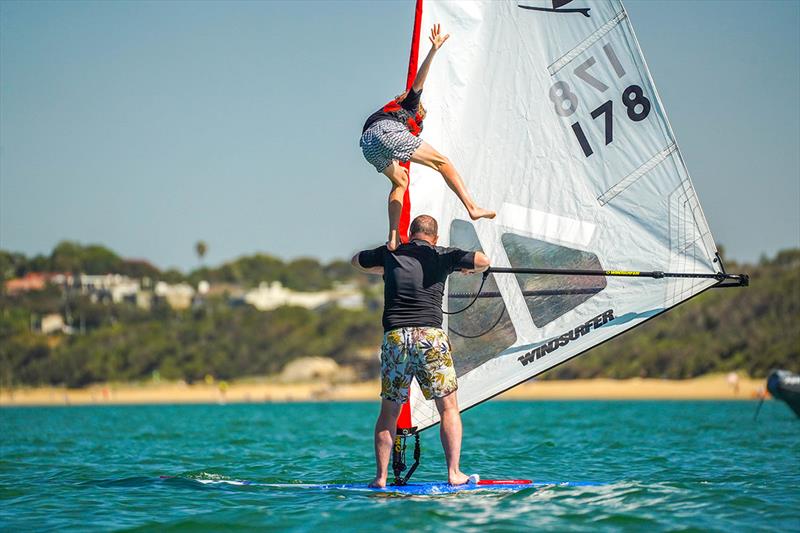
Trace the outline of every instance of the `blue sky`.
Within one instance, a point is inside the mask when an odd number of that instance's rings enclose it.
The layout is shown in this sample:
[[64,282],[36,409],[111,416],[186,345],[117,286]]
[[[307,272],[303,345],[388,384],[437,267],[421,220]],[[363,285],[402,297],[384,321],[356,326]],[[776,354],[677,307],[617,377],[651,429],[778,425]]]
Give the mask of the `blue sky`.
[[[195,267],[194,243],[201,238],[210,245],[206,263],[213,264],[258,251],[283,257],[312,256],[325,260],[348,256],[353,250],[380,242],[385,235],[388,181],[364,163],[357,142],[364,117],[403,87],[413,16],[413,1],[372,2],[44,2],[0,2],[0,248],[32,254],[47,253],[62,239],[104,244],[126,257],[149,259],[160,267]],[[800,243],[800,1],[639,1],[625,2],[715,236],[731,258],[750,261]]]

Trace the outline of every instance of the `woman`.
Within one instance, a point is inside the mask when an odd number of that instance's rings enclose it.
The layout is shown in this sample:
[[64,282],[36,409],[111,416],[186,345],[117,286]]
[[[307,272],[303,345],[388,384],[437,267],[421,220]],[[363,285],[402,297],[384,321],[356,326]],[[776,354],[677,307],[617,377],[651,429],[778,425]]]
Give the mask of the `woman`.
[[409,161],[431,167],[440,173],[449,187],[454,191],[467,210],[471,219],[494,218],[495,212],[478,207],[467,191],[462,179],[450,160],[418,137],[426,111],[420,103],[421,92],[434,55],[449,37],[449,34],[442,36],[438,24],[432,28],[430,38],[432,47],[421,65],[411,88],[368,118],[363,128],[360,144],[365,157],[377,170],[387,176],[393,185],[389,197],[389,234],[387,244],[388,250],[395,250],[400,243],[398,228],[404,195],[408,185],[408,171],[399,164]]

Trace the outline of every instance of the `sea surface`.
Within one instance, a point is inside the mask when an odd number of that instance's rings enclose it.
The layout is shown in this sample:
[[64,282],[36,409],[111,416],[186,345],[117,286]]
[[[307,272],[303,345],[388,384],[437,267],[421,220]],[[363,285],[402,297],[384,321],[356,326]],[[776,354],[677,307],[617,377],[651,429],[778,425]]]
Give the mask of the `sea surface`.
[[[367,482],[374,473],[371,431],[379,404],[371,403],[124,406],[0,409],[0,530],[92,530],[195,531],[246,530],[312,531],[516,531],[530,528],[558,531],[709,531],[800,531],[800,421],[781,402],[767,402],[754,422],[755,402],[673,402],[653,401],[489,402],[464,413],[463,470],[491,478],[602,482],[602,486],[528,489],[513,494],[481,492],[426,496],[390,496],[342,490],[322,491],[304,488],[204,484],[196,480],[250,480],[271,484]],[[446,476],[437,427],[422,433],[423,462],[413,479],[441,480]]]

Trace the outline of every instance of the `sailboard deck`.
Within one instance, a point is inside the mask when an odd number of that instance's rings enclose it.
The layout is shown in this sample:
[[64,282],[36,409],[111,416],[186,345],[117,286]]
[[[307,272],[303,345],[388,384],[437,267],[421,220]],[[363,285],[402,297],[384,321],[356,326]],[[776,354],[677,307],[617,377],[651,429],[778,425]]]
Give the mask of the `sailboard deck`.
[[583,487],[600,486],[604,483],[588,481],[555,481],[511,480],[482,480],[477,483],[470,483],[462,485],[451,485],[446,482],[423,482],[411,483],[401,486],[388,485],[382,488],[369,487],[366,483],[320,484],[290,483],[265,483],[254,481],[222,479],[207,479],[185,478],[173,476],[161,476],[161,480],[180,479],[200,483],[206,485],[223,485],[244,486],[321,491],[352,491],[370,493],[379,493],[421,495],[449,494],[463,492],[485,491],[498,492],[515,492],[527,489],[538,489],[552,487]]

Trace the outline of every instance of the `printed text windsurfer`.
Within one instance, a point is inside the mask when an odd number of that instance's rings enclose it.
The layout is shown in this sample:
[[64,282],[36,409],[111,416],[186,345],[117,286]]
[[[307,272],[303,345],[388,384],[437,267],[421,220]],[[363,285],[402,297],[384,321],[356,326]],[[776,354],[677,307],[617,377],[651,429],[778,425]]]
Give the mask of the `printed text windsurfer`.
[[568,332],[561,335],[539,346],[519,357],[518,359],[524,366],[533,361],[539,359],[563,346],[567,345],[571,341],[576,340],[582,336],[588,334],[592,329],[596,329],[615,319],[614,318],[613,310],[608,310],[603,313]]

